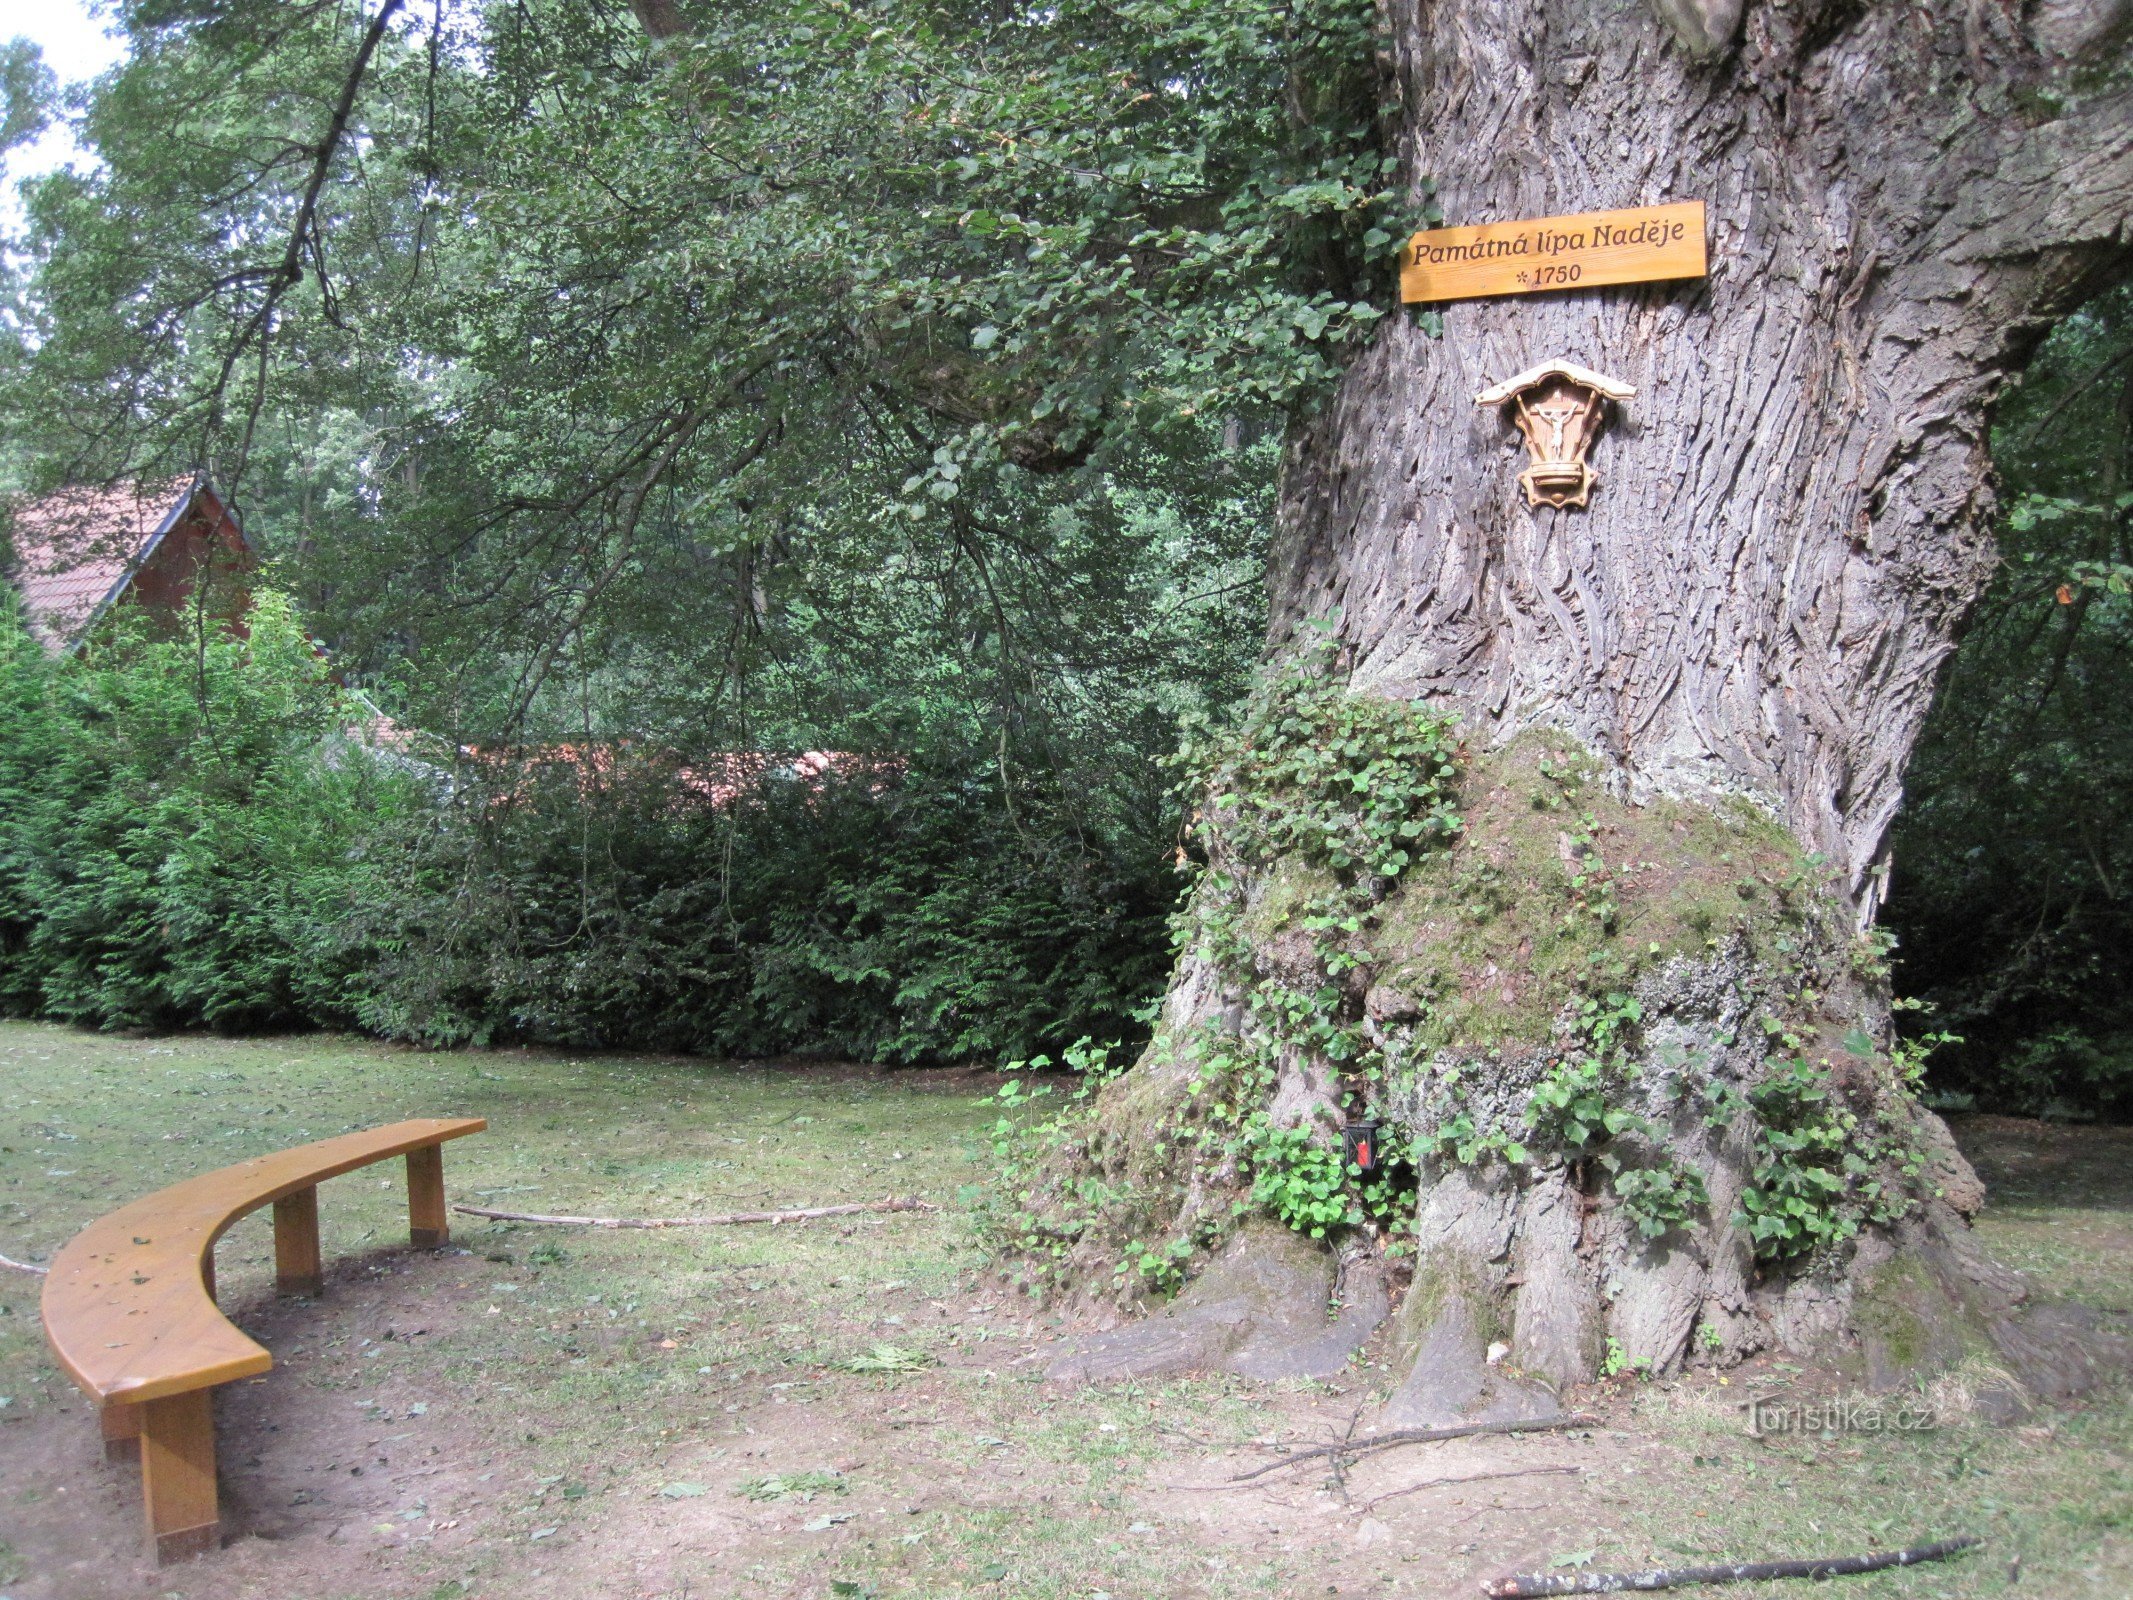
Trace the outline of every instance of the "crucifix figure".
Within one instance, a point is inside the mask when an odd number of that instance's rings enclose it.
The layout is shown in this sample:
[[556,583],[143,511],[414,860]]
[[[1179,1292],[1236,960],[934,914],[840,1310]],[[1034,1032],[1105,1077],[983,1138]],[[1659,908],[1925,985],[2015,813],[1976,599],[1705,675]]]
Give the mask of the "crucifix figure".
[[1585,457],[1604,424],[1607,403],[1632,398],[1635,387],[1567,361],[1555,359],[1489,388],[1475,398],[1479,408],[1516,406],[1512,420],[1525,438],[1533,464],[1519,476],[1530,506],[1585,507],[1597,478]]

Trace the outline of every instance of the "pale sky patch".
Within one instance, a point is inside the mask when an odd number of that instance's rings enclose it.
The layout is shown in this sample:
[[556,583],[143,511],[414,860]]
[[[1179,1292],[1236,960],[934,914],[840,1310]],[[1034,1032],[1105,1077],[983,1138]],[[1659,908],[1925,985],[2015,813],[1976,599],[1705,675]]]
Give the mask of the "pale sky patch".
[[[10,14],[0,24],[0,37],[27,37],[40,47],[44,62],[65,86],[93,79],[125,56],[125,42],[106,31],[109,20],[95,0],[35,0],[29,4],[8,7]],[[24,179],[72,165],[87,166],[90,160],[77,138],[72,124],[63,113],[35,140],[8,154],[0,184],[0,230],[11,234],[19,230],[22,216],[17,186]]]

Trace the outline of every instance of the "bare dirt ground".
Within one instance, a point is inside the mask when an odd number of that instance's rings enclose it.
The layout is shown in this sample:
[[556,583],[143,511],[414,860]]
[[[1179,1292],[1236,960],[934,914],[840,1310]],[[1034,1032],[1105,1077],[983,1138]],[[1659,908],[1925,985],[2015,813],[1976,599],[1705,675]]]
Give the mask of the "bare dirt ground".
[[[404,1251],[397,1171],[355,1173],[322,1189],[330,1278],[319,1302],[275,1301],[266,1221],[240,1223],[217,1257],[225,1309],[275,1353],[271,1375],[221,1391],[219,1419],[227,1547],[160,1573],[142,1561],[135,1473],[102,1462],[92,1413],[42,1353],[32,1277],[0,1272],[0,1590],[3,1600],[373,1600],[915,1596],[1025,1597],[1466,1596],[1503,1570],[1633,1567],[1848,1552],[1978,1532],[1987,1550],[1948,1564],[1843,1581],[1861,1596],[2133,1593],[2133,1407],[2119,1394],[1994,1430],[1963,1415],[1964,1374],[1910,1400],[1938,1413],[1929,1432],[1749,1438],[1742,1398],[1827,1395],[1836,1380],[1783,1363],[1650,1385],[1625,1378],[1583,1395],[1594,1429],[1391,1449],[1337,1473],[1315,1461],[1239,1486],[1232,1476],[1357,1426],[1394,1378],[1370,1351],[1339,1381],[1268,1386],[1221,1378],[1062,1390],[1041,1377],[1064,1327],[991,1276],[967,1221],[968,1188],[986,1177],[984,1076],[509,1053],[434,1057],[340,1040],[117,1040],[11,1023],[0,1038],[0,1252],[42,1260],[88,1217],[159,1183],[254,1152],[406,1115],[479,1112],[492,1128],[447,1152],[452,1197],[506,1209],[655,1215],[917,1193],[941,1210],[768,1228],[599,1233],[460,1219],[451,1250]],[[1971,1118],[1957,1130],[1996,1188],[1986,1225],[1995,1248],[2061,1293],[2107,1305],[2133,1300],[2133,1132]],[[1773,1583],[1734,1587],[1739,1595],[1802,1593]]]

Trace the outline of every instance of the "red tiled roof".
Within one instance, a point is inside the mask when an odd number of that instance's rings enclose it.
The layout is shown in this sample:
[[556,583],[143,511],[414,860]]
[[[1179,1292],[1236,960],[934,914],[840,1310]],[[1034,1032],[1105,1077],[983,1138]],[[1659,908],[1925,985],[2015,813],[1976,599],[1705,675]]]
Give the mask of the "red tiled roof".
[[179,478],[142,483],[122,483],[106,488],[68,487],[15,506],[8,526],[13,552],[10,574],[21,599],[26,624],[48,649],[61,650],[71,643],[121,589],[158,534],[173,524],[189,500],[194,479]]

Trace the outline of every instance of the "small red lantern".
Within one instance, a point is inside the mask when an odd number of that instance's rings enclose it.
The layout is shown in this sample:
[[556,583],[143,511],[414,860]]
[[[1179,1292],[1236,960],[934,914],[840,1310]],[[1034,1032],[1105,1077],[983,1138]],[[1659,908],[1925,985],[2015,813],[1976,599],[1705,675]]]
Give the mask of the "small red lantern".
[[1361,1174],[1367,1176],[1375,1174],[1380,1166],[1379,1126],[1374,1120],[1345,1123],[1342,1130],[1346,1160]]

